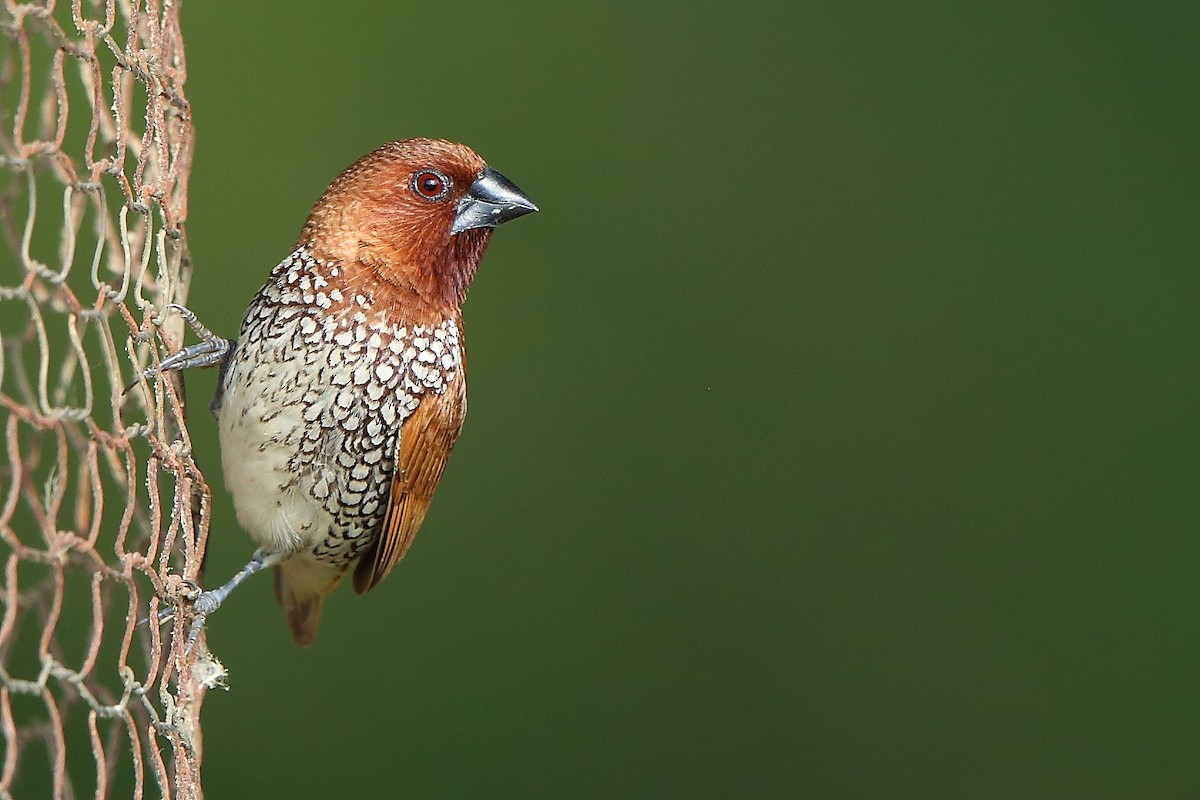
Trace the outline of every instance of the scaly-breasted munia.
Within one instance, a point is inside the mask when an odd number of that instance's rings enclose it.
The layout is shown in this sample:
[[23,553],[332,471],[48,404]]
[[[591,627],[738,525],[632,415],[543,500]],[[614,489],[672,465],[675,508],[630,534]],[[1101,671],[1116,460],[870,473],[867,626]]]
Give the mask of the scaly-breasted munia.
[[212,409],[218,421],[224,476],[240,523],[259,545],[251,562],[223,586],[198,596],[192,636],[235,586],[254,572],[276,565],[276,594],[296,643],[309,646],[317,631],[323,600],[353,566],[353,587],[361,594],[378,584],[405,553],[423,521],[466,412],[465,360],[461,306],[495,226],[538,209],[520,190],[467,147],[440,140],[412,139],[389,143],[357,161],[333,181],[312,210],[293,252],[276,267],[247,309],[236,342],[214,336],[186,309],[177,307],[204,341],[163,360],[159,371],[220,364],[221,376]]

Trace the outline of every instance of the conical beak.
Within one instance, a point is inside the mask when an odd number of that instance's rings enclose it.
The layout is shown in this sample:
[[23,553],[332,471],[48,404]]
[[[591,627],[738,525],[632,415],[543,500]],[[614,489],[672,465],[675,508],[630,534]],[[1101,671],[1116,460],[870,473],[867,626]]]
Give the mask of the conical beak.
[[535,204],[514,184],[503,175],[489,167],[485,167],[463,198],[459,202],[451,229],[451,235],[475,228],[496,227],[505,222],[539,210]]

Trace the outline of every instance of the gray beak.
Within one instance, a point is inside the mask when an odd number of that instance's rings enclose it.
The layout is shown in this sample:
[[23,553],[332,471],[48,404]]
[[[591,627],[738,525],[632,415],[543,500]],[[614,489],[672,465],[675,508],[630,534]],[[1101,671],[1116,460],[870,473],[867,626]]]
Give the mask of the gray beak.
[[539,210],[518,187],[501,174],[486,166],[458,204],[451,230],[452,235],[470,229],[490,227],[496,227],[505,222]]

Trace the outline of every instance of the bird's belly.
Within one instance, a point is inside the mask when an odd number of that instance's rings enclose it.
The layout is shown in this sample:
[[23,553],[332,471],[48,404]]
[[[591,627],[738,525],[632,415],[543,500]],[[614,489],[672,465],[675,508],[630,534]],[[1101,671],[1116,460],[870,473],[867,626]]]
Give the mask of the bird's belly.
[[[262,547],[301,551],[328,563],[343,567],[374,542],[387,507],[394,467],[396,442],[402,422],[416,408],[420,392],[437,387],[415,383],[421,375],[430,381],[432,373],[416,363],[402,325],[392,332],[383,321],[373,324],[343,317],[316,322],[311,308],[284,321],[288,306],[276,306],[252,315],[223,381],[223,397],[218,413],[223,465],[239,521]],[[410,334],[418,341],[435,341],[434,332],[418,327]]]
[[298,407],[279,403],[271,398],[271,392],[256,392],[246,387],[227,392],[219,419],[222,462],[226,485],[233,499],[239,523],[261,547],[282,550],[300,550],[314,547],[325,538],[335,519],[311,493],[311,475],[299,474],[292,468],[299,456],[304,424]]

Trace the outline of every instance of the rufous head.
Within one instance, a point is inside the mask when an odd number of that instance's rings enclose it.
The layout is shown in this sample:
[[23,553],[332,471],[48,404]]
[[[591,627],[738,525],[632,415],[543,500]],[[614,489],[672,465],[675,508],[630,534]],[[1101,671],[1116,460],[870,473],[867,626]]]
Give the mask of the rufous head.
[[474,276],[495,226],[538,209],[521,190],[489,166],[470,147],[446,141],[420,138],[391,142],[362,157],[336,178],[314,207],[302,231],[300,242],[316,257],[340,262],[350,269],[359,265],[382,283],[411,294],[444,311],[458,309]]

